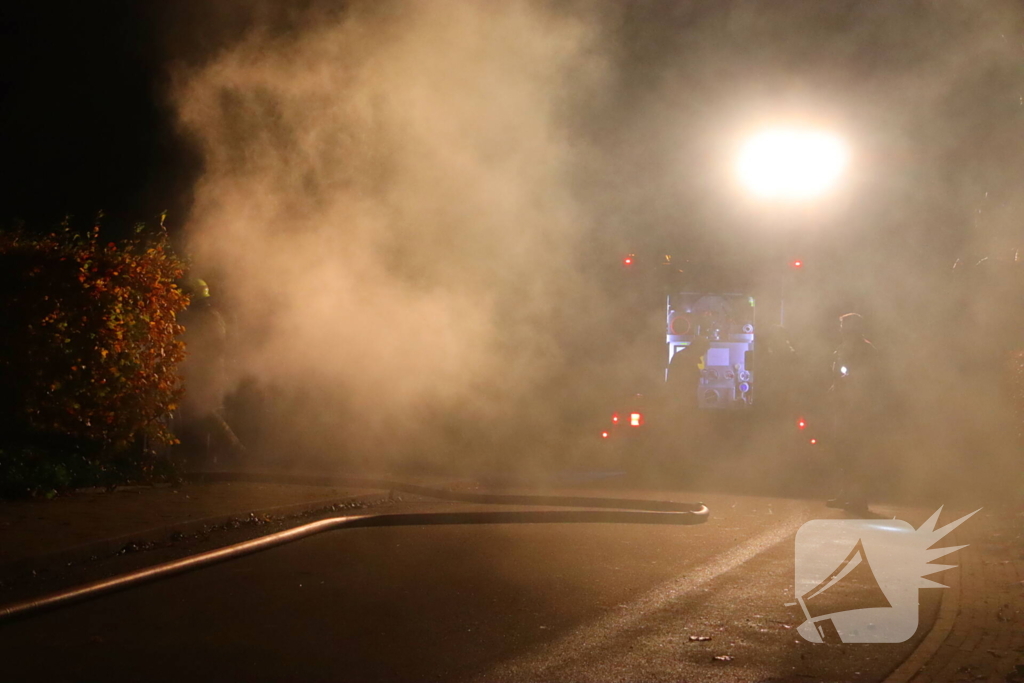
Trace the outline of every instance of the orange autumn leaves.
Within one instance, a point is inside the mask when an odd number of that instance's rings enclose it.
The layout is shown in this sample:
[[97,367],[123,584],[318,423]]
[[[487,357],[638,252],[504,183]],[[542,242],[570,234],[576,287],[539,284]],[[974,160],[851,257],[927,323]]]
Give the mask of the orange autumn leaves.
[[66,227],[42,236],[19,230],[0,232],[0,284],[5,289],[0,305],[0,322],[5,330],[0,343],[0,390],[7,395],[9,412],[21,429],[87,439],[101,444],[106,452],[117,452],[144,436],[155,442],[174,442],[166,420],[183,393],[177,367],[185,355],[176,316],[188,305],[188,298],[174,282],[182,277],[184,264],[171,250],[164,227],[148,231],[139,226],[135,237],[117,244],[101,241],[98,227],[83,235]]

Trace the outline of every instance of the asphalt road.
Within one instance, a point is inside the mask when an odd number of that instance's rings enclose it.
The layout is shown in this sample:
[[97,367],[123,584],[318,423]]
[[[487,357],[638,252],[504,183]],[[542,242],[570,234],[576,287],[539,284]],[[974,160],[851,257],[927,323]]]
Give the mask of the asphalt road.
[[[921,617],[917,635],[905,644],[831,645],[805,643],[795,631],[804,616],[793,603],[794,535],[805,520],[844,516],[816,502],[736,496],[622,491],[614,495],[705,502],[712,510],[710,522],[697,526],[629,525],[513,525],[355,529],[328,533],[237,560],[0,626],[0,681],[173,681],[198,680],[293,681],[871,681],[884,679],[913,649],[934,622],[940,590],[921,589]],[[464,505],[421,501],[388,511],[472,509]],[[885,509],[879,511],[920,525],[929,511]]]

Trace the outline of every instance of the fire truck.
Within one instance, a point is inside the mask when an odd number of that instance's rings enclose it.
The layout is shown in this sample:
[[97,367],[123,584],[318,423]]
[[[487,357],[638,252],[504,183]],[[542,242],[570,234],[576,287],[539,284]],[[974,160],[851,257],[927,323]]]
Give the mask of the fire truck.
[[[637,387],[624,387],[622,395],[602,419],[597,434],[610,448],[622,451],[622,456],[633,462],[641,452],[655,450],[677,452],[684,446],[700,440],[704,446],[720,450],[733,441],[748,437],[767,427],[780,430],[798,447],[818,446],[824,416],[808,416],[810,406],[793,399],[802,396],[813,402],[814,391],[802,391],[792,383],[803,381],[792,367],[786,367],[786,354],[779,348],[793,351],[784,335],[785,278],[803,266],[802,261],[789,261],[784,272],[755,273],[755,277],[737,278],[723,268],[715,268],[715,278],[680,267],[666,254],[651,277],[640,277],[635,284],[646,300],[660,299],[665,318],[661,330],[648,326],[645,334],[662,339],[658,353],[651,344],[653,380],[637,382]],[[623,268],[637,268],[644,260],[631,253],[622,260]],[[781,374],[794,375],[784,382],[778,381]]]
[[748,294],[682,292],[668,295],[666,303],[666,382],[671,380],[671,374],[691,347],[701,342],[702,357],[692,359],[700,373],[695,373],[696,385],[680,387],[682,391],[695,391],[695,404],[698,409],[713,410],[733,410],[749,408],[753,405],[755,380],[752,373],[755,331],[755,298]]

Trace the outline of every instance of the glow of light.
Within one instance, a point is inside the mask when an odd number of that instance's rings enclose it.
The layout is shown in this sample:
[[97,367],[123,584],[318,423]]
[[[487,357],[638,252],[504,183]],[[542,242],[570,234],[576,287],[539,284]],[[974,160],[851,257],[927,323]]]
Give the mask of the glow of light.
[[607,439],[605,438],[609,438],[609,432],[605,431],[604,430],[601,434],[601,437]]
[[811,440],[810,438],[810,444],[814,445],[817,444],[817,440],[816,438],[812,438]]
[[762,131],[751,138],[741,148],[736,168],[737,174],[742,184],[755,195],[767,199],[798,200],[809,199],[823,194],[835,185],[848,163],[848,151],[842,141],[834,135],[821,131],[806,129],[787,129],[781,128]]
[[619,416],[617,412],[612,415],[612,420],[613,424],[618,424],[619,420]]
[[841,375],[845,376],[848,375],[848,369],[846,366],[842,366],[841,365],[840,370]]
[[796,268],[802,268],[803,263],[799,260],[797,260],[792,262],[793,267]]
[[624,256],[623,263],[625,266],[630,266],[633,264],[633,260],[634,260],[632,255],[630,255],[625,257]]
[[634,427],[642,426],[643,421],[642,414],[638,413],[630,413],[630,425]]
[[799,430],[804,430],[806,426],[806,422],[803,418],[799,418],[797,424]]

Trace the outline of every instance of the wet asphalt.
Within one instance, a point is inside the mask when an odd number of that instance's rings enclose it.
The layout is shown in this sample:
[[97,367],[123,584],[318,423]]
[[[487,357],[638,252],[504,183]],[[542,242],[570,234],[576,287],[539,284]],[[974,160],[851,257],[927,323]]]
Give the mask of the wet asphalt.
[[[681,492],[605,491],[601,495],[704,502],[712,509],[704,525],[553,524],[349,529],[331,532],[250,556],[0,626],[0,681],[139,681],[228,680],[259,681],[881,681],[910,654],[935,620],[941,591],[921,589],[920,625],[913,639],[899,644],[810,644],[795,633],[804,616],[793,603],[794,536],[801,524],[811,519],[842,518],[846,513],[825,509],[819,501]],[[394,506],[385,512],[481,509],[477,506],[419,500]],[[877,512],[919,524],[930,511],[888,508]],[[117,563],[102,567],[105,574],[118,571]]]

